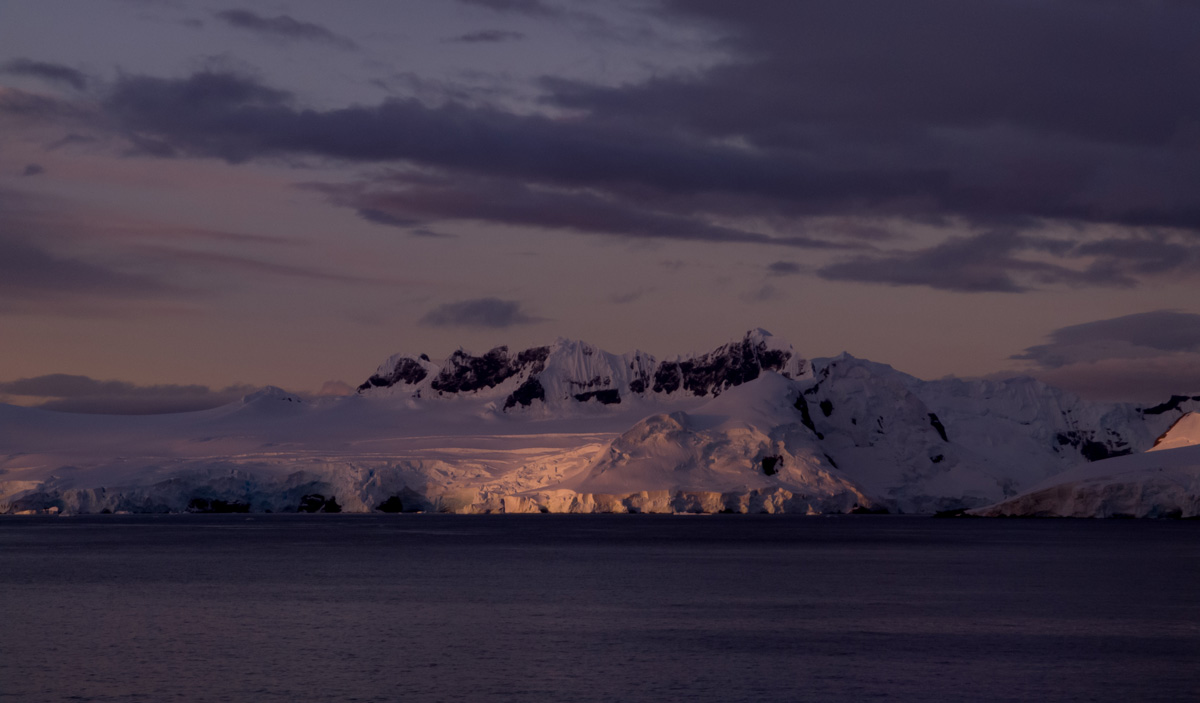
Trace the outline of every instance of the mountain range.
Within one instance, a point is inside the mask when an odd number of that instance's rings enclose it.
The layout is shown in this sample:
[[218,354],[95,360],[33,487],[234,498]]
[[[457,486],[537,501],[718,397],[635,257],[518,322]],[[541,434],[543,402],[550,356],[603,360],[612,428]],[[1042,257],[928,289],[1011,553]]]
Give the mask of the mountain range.
[[1200,438],[1200,396],[1175,396],[1156,406],[1090,402],[1032,379],[926,381],[848,354],[809,360],[761,329],[708,353],[660,360],[639,350],[618,356],[573,339],[515,352],[501,346],[479,355],[460,350],[440,362],[421,354],[390,357],[348,397],[307,399],[272,387],[213,410],[157,416],[79,415],[0,405],[0,512],[538,512],[780,512],[814,514],[851,512],[1178,516],[1200,516],[1200,457],[1188,438]]

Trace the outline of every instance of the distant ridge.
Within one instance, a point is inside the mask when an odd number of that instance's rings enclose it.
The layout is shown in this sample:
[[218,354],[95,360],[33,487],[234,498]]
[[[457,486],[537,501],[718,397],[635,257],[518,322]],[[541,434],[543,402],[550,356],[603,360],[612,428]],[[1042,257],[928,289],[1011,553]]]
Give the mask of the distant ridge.
[[800,379],[808,374],[808,364],[791,346],[759,328],[741,338],[700,356],[672,358],[660,361],[640,350],[618,356],[583,342],[561,338],[550,346],[536,347],[513,353],[504,345],[477,356],[459,349],[440,365],[426,356],[393,355],[375,373],[358,387],[359,394],[386,392],[406,394],[414,398],[443,397],[449,395],[491,393],[504,396],[503,409],[527,407],[536,402],[552,404],[597,402],[603,404],[618,404],[632,396],[684,394],[699,397],[715,397],[727,389],[758,378],[764,371],[773,371],[787,378]]

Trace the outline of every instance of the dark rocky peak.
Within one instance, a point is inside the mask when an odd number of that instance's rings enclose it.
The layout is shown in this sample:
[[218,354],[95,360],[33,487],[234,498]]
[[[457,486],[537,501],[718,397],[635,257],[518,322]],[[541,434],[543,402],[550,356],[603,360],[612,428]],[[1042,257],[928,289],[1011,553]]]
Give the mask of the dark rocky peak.
[[1159,415],[1173,411],[1177,411],[1181,414],[1200,409],[1200,396],[1172,395],[1168,401],[1159,404],[1145,409],[1141,412],[1146,415]]
[[656,393],[671,393],[681,390],[697,396],[718,395],[724,390],[756,379],[765,371],[773,371],[790,378],[802,373],[803,363],[789,346],[779,343],[764,330],[752,330],[741,340],[727,344],[709,353],[696,357],[665,361],[654,370],[652,390]]
[[[358,387],[359,392],[372,388],[383,387],[389,387],[400,384],[416,385],[425,379],[429,373],[425,365],[416,360],[409,358],[401,358],[396,361],[390,372],[374,374],[365,382]],[[428,357],[422,354],[420,358],[428,362]]]
[[441,393],[469,392],[493,387],[514,376],[523,373],[527,376],[535,375],[543,371],[550,347],[538,347],[522,351],[515,355],[510,354],[507,346],[498,346],[478,357],[461,350],[452,354],[430,385],[432,389]]
[[513,392],[505,399],[504,408],[529,407],[535,400],[556,403],[568,401],[616,405],[629,395],[669,394],[681,391],[696,396],[715,396],[727,389],[753,380],[769,370],[794,379],[806,374],[807,364],[787,345],[761,330],[753,330],[740,339],[701,356],[679,358],[659,363],[651,356],[637,351],[622,355],[611,354],[579,341],[560,339],[550,346],[536,347],[515,353],[500,345],[479,356],[459,349],[440,365],[432,363],[424,356],[394,355],[358,388],[360,392],[396,387],[410,391],[414,397],[468,393],[494,388],[510,380]]

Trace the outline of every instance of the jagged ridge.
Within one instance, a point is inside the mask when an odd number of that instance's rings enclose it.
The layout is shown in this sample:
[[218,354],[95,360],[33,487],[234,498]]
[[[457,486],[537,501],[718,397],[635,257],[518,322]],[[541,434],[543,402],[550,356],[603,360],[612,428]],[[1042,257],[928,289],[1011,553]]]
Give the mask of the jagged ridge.
[[504,345],[477,356],[463,350],[456,351],[441,365],[435,364],[424,354],[418,356],[394,355],[357,389],[360,394],[374,394],[381,391],[405,393],[414,398],[440,397],[503,390],[503,409],[531,406],[536,400],[544,403],[593,402],[613,406],[632,396],[667,396],[678,394],[699,397],[714,397],[726,390],[753,380],[769,370],[790,378],[801,378],[807,373],[807,363],[789,346],[761,329],[749,331],[743,338],[696,357],[682,357],[658,361],[652,356],[639,351],[623,355],[610,354],[580,341],[561,339],[549,346],[531,348],[514,354]]

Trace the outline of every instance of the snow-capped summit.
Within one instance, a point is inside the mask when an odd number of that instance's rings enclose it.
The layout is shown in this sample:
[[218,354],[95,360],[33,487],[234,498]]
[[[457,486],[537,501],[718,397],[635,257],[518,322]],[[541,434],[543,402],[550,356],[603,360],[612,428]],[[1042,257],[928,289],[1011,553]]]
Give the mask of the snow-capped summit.
[[709,353],[694,357],[680,357],[663,361],[656,369],[651,390],[656,393],[672,393],[680,391],[698,396],[716,396],[727,389],[756,379],[765,371],[775,371],[786,378],[797,379],[808,377],[809,373],[807,362],[795,352],[792,346],[761,329],[750,330],[742,339],[722,346]]
[[792,346],[758,328],[739,339],[696,357],[678,357],[661,361],[639,350],[618,356],[583,342],[560,338],[552,345],[527,349],[513,354],[507,346],[495,347],[479,357],[460,349],[439,366],[425,356],[393,355],[357,390],[362,394],[400,394],[414,398],[459,397],[466,395],[494,397],[505,411],[535,405],[560,406],[587,402],[613,406],[633,397],[716,396],[727,389],[758,378],[766,370],[794,379],[808,377],[807,362],[793,350]]
[[357,388],[360,393],[373,388],[405,387],[415,388],[440,371],[441,367],[437,364],[433,363],[427,355],[421,354],[415,357],[402,353],[393,355],[380,365],[375,373]]

